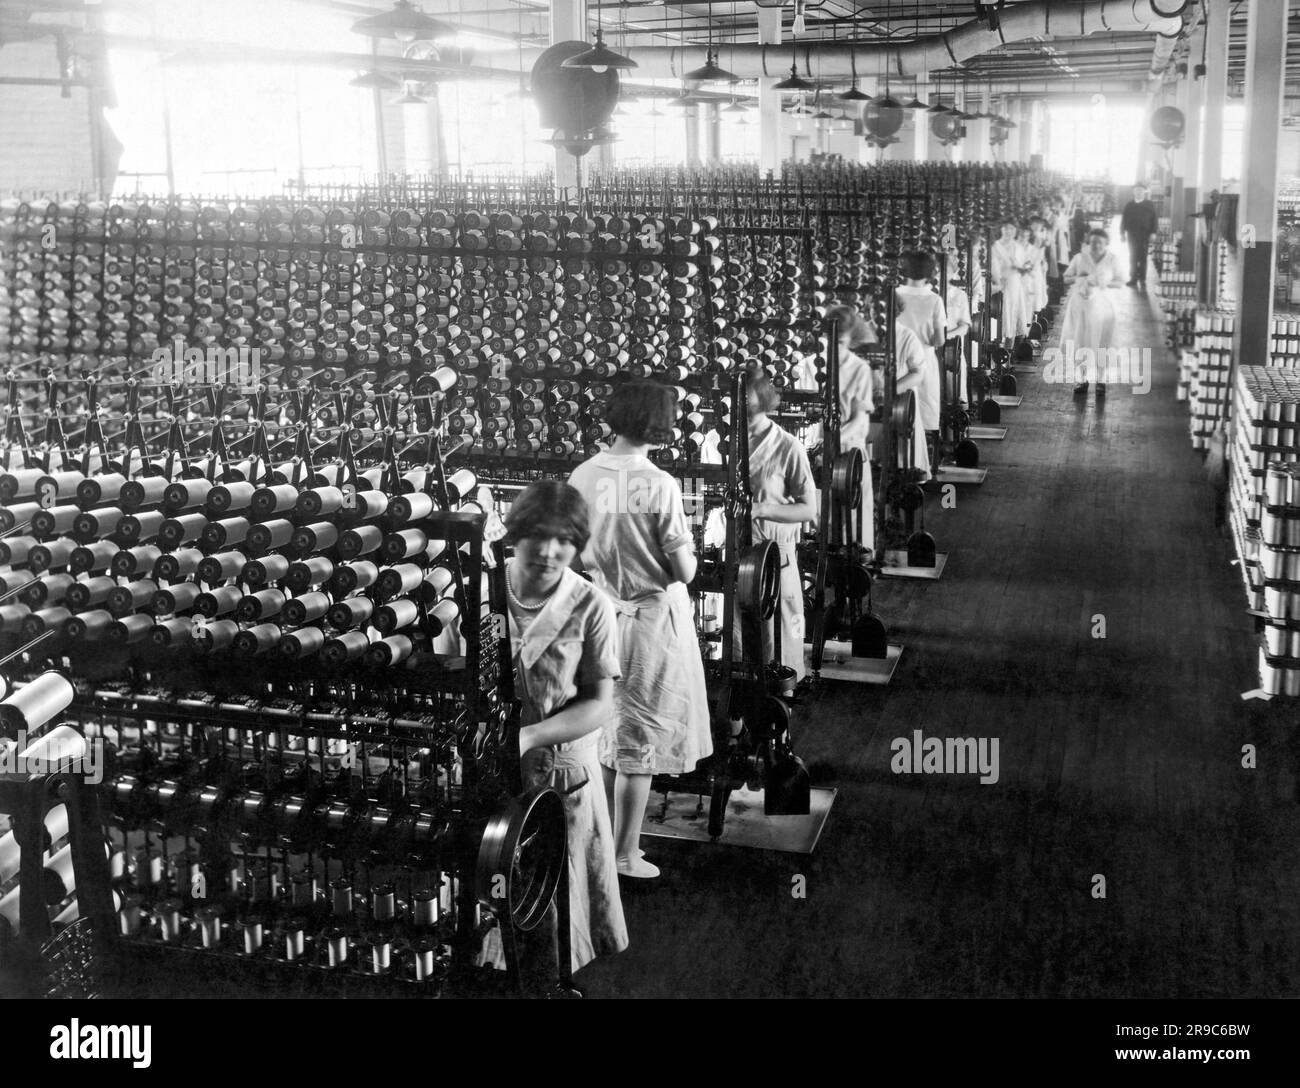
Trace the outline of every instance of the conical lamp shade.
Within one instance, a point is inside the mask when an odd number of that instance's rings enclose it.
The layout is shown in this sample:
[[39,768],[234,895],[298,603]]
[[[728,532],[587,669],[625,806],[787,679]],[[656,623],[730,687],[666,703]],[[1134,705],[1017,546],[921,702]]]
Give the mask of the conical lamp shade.
[[600,32],[598,30],[595,43],[591,49],[563,61],[561,66],[566,68],[615,69],[630,69],[638,67],[637,63],[630,58],[614,52],[605,46]]
[[397,90],[401,88],[401,82],[391,77],[375,71],[367,71],[349,81],[349,85],[356,87],[380,89],[385,90]]
[[870,101],[870,96],[859,90],[855,83],[849,90],[837,96],[841,101]]
[[716,62],[714,54],[710,51],[707,55],[705,65],[686,73],[683,77],[684,80],[697,82],[720,81],[734,82],[739,79],[736,75],[720,67]]
[[782,90],[801,91],[812,90],[814,85],[798,76],[796,65],[792,64],[790,76],[774,85],[774,89]]
[[900,109],[904,108],[901,103],[888,94],[885,94],[871,100],[872,104],[881,109]]
[[360,19],[353,23],[351,30],[373,38],[393,38],[403,42],[426,41],[454,35],[455,30],[447,24],[438,21],[416,10],[408,0],[398,0],[393,10]]
[[926,103],[922,102],[914,96],[910,101],[904,104],[902,108],[910,110],[928,110],[928,107]]

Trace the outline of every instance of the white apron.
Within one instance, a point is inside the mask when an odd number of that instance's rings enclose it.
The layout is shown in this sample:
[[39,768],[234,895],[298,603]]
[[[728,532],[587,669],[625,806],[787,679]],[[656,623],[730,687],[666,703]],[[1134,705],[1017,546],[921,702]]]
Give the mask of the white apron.
[[665,590],[628,601],[612,599],[617,612],[622,680],[615,686],[616,718],[600,732],[599,763],[629,774],[679,774],[693,770],[698,762],[713,751],[703,664],[687,587],[676,581]]

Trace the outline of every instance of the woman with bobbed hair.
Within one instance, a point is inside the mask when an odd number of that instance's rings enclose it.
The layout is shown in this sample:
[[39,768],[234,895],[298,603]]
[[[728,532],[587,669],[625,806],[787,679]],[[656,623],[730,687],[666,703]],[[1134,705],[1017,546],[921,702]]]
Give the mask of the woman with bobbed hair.
[[571,563],[589,539],[587,504],[575,489],[558,480],[542,480],[529,485],[515,500],[504,520],[515,555],[506,565],[505,576],[517,695],[522,705],[520,740],[521,768],[525,789],[548,784],[561,794],[566,812],[572,965],[575,970],[599,956],[613,954],[627,947],[628,937],[619,893],[609,813],[594,784],[600,774],[597,753],[598,732],[614,711],[614,682],[621,673],[615,614],[606,596],[571,569]]
[[611,599],[618,616],[622,682],[615,687],[615,710],[600,733],[599,755],[615,837],[618,873],[626,877],[655,878],[660,870],[644,858],[638,843],[653,774],[682,774],[713,752],[704,670],[687,586],[697,571],[694,541],[677,481],[648,460],[648,451],[669,441],[678,414],[673,389],[640,379],[618,386],[606,406],[605,421],[616,436],[609,449],[596,454],[572,472],[569,483],[583,496],[591,512],[591,537],[582,550],[582,560],[594,583]]
[[[803,524],[817,519],[816,486],[806,452],[798,439],[767,416],[779,406],[780,398],[771,377],[756,363],[748,366],[749,451],[754,543],[770,540],[777,544],[781,561],[779,606],[774,620],[780,623],[781,663],[794,671],[782,692],[787,695],[793,694],[795,684],[805,676],[804,645],[804,592],[796,551]],[[763,661],[770,662],[775,654],[773,627],[770,622],[763,626]]]

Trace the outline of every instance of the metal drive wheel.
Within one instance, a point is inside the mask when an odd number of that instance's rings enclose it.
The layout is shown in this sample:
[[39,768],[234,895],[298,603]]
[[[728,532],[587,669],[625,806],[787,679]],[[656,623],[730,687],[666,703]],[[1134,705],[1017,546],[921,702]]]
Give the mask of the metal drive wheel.
[[855,510],[861,505],[864,458],[861,449],[852,449],[839,455],[834,462],[832,479],[834,495],[846,510]]
[[755,615],[760,619],[767,620],[774,615],[779,597],[781,562],[779,548],[773,541],[765,541],[751,547],[742,555],[738,564],[736,588],[737,607],[743,612]]
[[501,919],[508,918],[518,930],[530,931],[541,921],[551,903],[560,880],[566,877],[567,859],[566,826],[563,800],[555,790],[544,785],[509,801],[503,810],[489,820],[481,838],[476,869],[475,891],[477,899]]

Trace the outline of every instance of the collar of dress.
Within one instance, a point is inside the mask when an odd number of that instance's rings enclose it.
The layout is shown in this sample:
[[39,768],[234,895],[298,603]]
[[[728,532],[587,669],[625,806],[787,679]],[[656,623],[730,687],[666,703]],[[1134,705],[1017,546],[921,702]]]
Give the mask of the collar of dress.
[[526,669],[532,668],[555,639],[576,608],[578,594],[585,581],[571,569],[567,568],[561,574],[560,583],[546,603],[533,619],[522,639],[512,611],[508,608],[511,638],[519,645],[520,664]]

